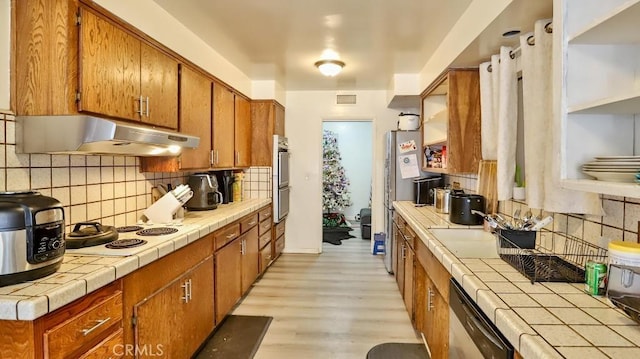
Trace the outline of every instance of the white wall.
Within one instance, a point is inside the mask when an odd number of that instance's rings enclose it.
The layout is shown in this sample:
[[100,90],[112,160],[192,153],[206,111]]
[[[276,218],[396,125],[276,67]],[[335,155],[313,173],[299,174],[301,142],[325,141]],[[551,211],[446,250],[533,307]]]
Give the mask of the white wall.
[[396,128],[398,111],[386,107],[386,90],[378,91],[354,91],[353,94],[357,95],[357,105],[336,105],[336,91],[287,91],[287,103],[285,128],[291,152],[291,192],[290,203],[291,211],[287,219],[285,252],[320,253],[322,249],[322,228],[320,219],[322,214],[322,154],[321,137],[323,120],[372,119],[373,140],[372,221],[372,232],[384,231],[383,211],[384,139],[385,132]]
[[342,160],[341,162],[345,170],[346,177],[350,182],[349,190],[351,194],[352,205],[344,209],[344,213],[347,219],[353,219],[359,212],[361,208],[369,207],[369,201],[371,188],[373,152],[372,135],[372,121],[325,121],[323,124],[323,129],[335,132],[338,140],[338,145]]
[[9,110],[10,94],[10,26],[10,0],[0,0],[0,110]]

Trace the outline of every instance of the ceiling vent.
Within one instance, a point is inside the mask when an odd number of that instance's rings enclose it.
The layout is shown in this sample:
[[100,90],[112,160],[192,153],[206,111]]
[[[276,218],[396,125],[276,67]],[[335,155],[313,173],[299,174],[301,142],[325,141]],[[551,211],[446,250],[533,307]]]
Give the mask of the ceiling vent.
[[337,95],[336,100],[337,98],[337,104],[356,104],[356,95]]

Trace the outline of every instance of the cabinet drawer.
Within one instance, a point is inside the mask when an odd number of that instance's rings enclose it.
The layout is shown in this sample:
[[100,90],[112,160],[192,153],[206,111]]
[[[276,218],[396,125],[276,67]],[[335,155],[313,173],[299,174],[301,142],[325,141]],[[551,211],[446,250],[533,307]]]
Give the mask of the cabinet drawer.
[[284,248],[285,243],[285,239],[284,234],[277,239],[275,243],[274,250],[275,253],[274,258],[277,258],[282,252]]
[[269,231],[259,236],[259,248],[261,249],[266,245],[270,243],[271,239],[271,232]]
[[261,274],[267,267],[268,267],[271,262],[272,254],[271,248],[272,247],[268,246],[260,250],[260,254],[259,258],[260,262],[259,263],[259,268]]
[[261,236],[266,233],[269,232],[272,227],[272,223],[270,218],[266,220],[260,222],[259,229],[259,235]]
[[433,283],[447,303],[449,299],[449,286],[450,274],[426,246],[422,241],[418,240],[415,249],[415,253],[419,263],[423,267]]
[[272,208],[270,205],[259,210],[258,217],[259,215],[259,221],[261,221],[261,222],[268,218],[271,218],[272,214]]
[[240,232],[241,234],[246,232],[253,227],[258,224],[258,213],[254,213],[241,219],[239,222],[240,222]]
[[75,316],[44,332],[44,348],[48,358],[66,358],[82,347],[102,336],[114,325],[121,325],[122,317],[122,291],[117,291],[116,293],[108,297]]
[[122,358],[124,354],[125,350],[123,343],[123,330],[124,329],[120,328],[105,339],[97,345],[78,358],[81,359],[103,359],[107,358],[111,359]]
[[240,235],[240,223],[235,223],[217,231],[216,231],[214,235],[215,249],[216,250],[220,249],[228,243],[232,241]]
[[281,236],[285,233],[285,222],[284,221],[277,223],[275,226],[274,234],[274,238],[277,238]]

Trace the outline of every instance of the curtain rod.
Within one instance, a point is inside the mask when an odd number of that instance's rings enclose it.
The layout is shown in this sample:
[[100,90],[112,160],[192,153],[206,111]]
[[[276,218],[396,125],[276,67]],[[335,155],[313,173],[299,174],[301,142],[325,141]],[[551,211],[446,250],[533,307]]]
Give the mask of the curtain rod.
[[[521,54],[521,46],[519,46],[509,52],[509,57],[514,60],[516,56]],[[546,33],[553,33],[553,26],[552,22],[548,22],[545,26],[544,29]],[[535,36],[533,35],[529,35],[531,36],[528,36],[526,41],[529,46],[534,46],[535,44]],[[488,72],[492,72],[492,65],[489,65],[487,69]]]

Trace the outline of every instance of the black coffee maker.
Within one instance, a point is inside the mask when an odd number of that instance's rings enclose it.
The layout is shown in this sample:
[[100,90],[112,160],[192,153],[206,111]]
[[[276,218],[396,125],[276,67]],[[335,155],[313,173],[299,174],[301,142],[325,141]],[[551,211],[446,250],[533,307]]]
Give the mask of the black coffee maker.
[[216,177],[218,182],[219,190],[222,194],[222,203],[225,204],[233,202],[233,189],[234,175],[232,171],[226,170],[228,171],[219,171],[215,172]]

